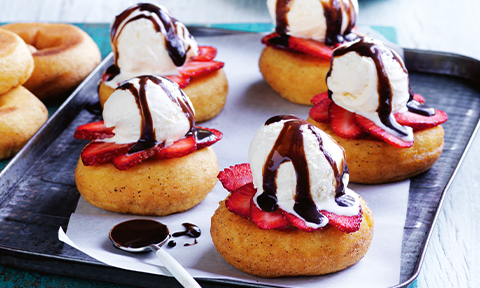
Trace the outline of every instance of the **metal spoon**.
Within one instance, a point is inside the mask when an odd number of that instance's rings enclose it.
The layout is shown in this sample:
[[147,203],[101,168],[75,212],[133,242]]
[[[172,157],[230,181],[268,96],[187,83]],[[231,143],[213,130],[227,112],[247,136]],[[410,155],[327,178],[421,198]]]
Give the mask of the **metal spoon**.
[[202,288],[189,273],[169,254],[160,247],[170,239],[170,235],[167,226],[157,221],[142,219],[138,219],[136,220],[130,220],[117,224],[110,232],[110,238],[114,246],[124,251],[137,253],[142,252],[154,251],[156,256],[169,271],[184,287],[191,288]]

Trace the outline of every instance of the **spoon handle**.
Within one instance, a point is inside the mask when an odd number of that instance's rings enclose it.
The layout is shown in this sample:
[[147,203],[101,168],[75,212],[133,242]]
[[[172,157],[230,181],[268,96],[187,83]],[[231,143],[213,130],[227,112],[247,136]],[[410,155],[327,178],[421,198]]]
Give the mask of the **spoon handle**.
[[191,275],[175,260],[172,256],[162,249],[158,249],[155,253],[157,257],[164,265],[169,271],[180,283],[183,287],[190,288],[202,288]]

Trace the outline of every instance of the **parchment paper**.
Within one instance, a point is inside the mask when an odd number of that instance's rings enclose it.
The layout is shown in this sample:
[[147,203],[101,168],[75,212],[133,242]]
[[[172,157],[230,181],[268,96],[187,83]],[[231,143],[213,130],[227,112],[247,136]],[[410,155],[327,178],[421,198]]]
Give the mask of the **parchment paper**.
[[[295,287],[360,287],[388,287],[399,283],[401,246],[403,228],[405,221],[409,187],[409,180],[386,185],[348,185],[364,198],[373,212],[375,220],[374,237],[370,249],[363,260],[346,270],[324,276],[264,279],[243,273],[230,266],[217,252],[210,238],[210,219],[219,204],[228,194],[219,182],[203,202],[188,211],[164,217],[149,217],[167,225],[171,232],[183,231],[182,222],[195,223],[203,230],[197,245],[183,247],[183,243],[192,243],[193,239],[187,237],[175,238],[177,246],[173,248],[165,248],[174,257],[195,277],[204,278],[231,279],[254,283],[262,283],[276,286]],[[266,84],[258,70],[258,58],[264,46],[260,43],[261,34],[248,34],[197,39],[200,45],[211,45],[217,47],[218,51],[217,59],[226,63],[224,68],[229,82],[229,92],[226,105],[220,115],[200,126],[216,128],[224,133],[224,138],[213,146],[217,154],[220,169],[248,161],[248,148],[253,135],[269,117],[281,114],[293,114],[306,120],[310,107],[291,103],[283,99]],[[152,253],[142,254],[132,254],[115,249],[108,238],[109,230],[119,222],[140,217],[107,212],[92,206],[81,198],[76,211],[71,216],[66,235],[59,231],[59,239],[96,259],[110,265],[120,268],[163,275],[170,275]]]

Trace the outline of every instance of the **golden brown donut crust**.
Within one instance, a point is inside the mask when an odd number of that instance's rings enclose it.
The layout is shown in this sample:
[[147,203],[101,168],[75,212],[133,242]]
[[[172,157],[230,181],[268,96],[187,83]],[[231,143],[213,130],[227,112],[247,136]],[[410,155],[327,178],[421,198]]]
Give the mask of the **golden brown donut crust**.
[[239,270],[252,275],[269,278],[288,276],[299,276],[320,275],[342,270],[356,263],[363,258],[369,248],[373,235],[374,225],[373,214],[363,199],[361,199],[363,218],[360,229],[353,233],[345,233],[329,225],[323,229],[315,232],[305,232],[297,229],[285,231],[277,230],[263,230],[259,228],[251,221],[243,218],[229,211],[222,200],[211,221],[211,236],[217,250],[228,263]]
[[44,104],[34,95],[22,86],[11,89],[9,92],[0,95],[0,159],[11,157],[18,152],[48,119],[48,112]]
[[427,171],[439,158],[443,149],[443,143],[444,131],[442,127],[438,126],[432,128],[414,132],[414,145],[409,148],[398,148],[377,139],[370,137],[359,139],[344,139],[337,135],[331,128],[330,124],[317,122],[309,117],[307,121],[318,127],[334,138],[345,150],[347,163],[349,170],[350,182],[366,184],[378,184],[404,180]]
[[32,54],[35,62],[35,67],[31,77],[27,81],[24,86],[42,100],[48,100],[66,96],[76,88],[101,61],[101,55],[97,46],[87,33],[74,25],[66,24],[24,23],[15,23],[2,26],[2,28],[12,31],[21,37],[26,43],[35,47],[38,50]]
[[34,68],[34,60],[25,42],[18,36],[14,33],[0,28],[0,94],[4,94],[11,89],[25,83],[32,73]]
[[330,66],[330,60],[315,57],[302,53],[285,51],[266,46],[263,50],[259,60],[259,68],[266,82],[277,92],[284,98],[292,102],[305,105],[312,105],[310,100],[316,95],[327,91],[325,79]]
[[[195,111],[195,119],[196,123],[204,122],[213,118],[220,113],[226,103],[226,99],[228,92],[228,81],[222,68],[217,71],[196,77],[192,77],[190,82],[186,88],[181,88],[190,99]],[[115,90],[101,82],[98,90],[99,94],[100,103],[102,107],[113,92]]]
[[156,215],[161,216],[183,211],[192,208],[203,200],[216,184],[219,170],[216,155],[212,148],[208,147],[183,157],[164,160],[149,159],[127,170],[120,171],[114,167],[112,163],[90,166],[84,166],[80,158],[75,173],[75,178],[78,190],[88,203],[103,209],[114,212],[142,215]]

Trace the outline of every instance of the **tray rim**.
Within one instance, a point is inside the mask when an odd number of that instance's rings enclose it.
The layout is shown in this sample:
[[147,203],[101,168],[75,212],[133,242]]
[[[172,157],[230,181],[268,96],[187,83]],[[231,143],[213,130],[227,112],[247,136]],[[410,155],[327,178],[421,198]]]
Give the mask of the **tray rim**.
[[[135,285],[110,279],[92,278],[90,270],[95,271],[96,268],[101,268],[133,273],[137,275],[150,275],[154,278],[158,276],[172,280],[172,284],[176,283],[175,279],[171,277],[140,272],[124,270],[101,263],[63,257],[22,250],[0,245],[0,264],[31,270],[72,277],[60,268],[47,267],[41,264],[43,260],[65,262],[73,266],[81,266],[87,270],[81,275],[75,275],[81,278],[120,284]],[[407,69],[411,71],[459,77],[468,80],[474,84],[475,76],[480,76],[480,60],[455,53],[404,48]],[[8,176],[21,166],[29,166],[29,161],[25,157],[34,142],[38,140],[40,134],[58,132],[54,139],[60,135],[63,129],[59,132],[55,130],[51,123],[58,117],[64,117],[64,109],[70,102],[75,101],[75,97],[89,81],[95,80],[95,75],[112,59],[112,52],[106,57],[75,90],[32,138],[22,150],[14,156],[0,172],[0,202],[9,195],[3,193],[5,187],[10,191],[22,177],[20,177],[14,181]],[[424,261],[427,248],[444,202],[445,196],[451,185],[464,159],[472,144],[474,138],[480,128],[480,121],[478,121],[472,133],[441,194],[439,202],[429,229],[420,255],[413,274],[406,280],[391,287],[407,287],[416,281],[419,275]],[[428,67],[416,66],[407,60],[413,56],[420,57],[438,57],[454,59],[457,65],[462,61],[474,67],[475,73],[463,75],[460,70],[454,68],[453,71],[435,71]],[[192,30],[197,30],[198,36],[193,33],[195,37],[243,34],[262,34],[258,33],[226,30],[215,28],[192,27]],[[226,284],[241,287],[272,287],[264,284],[255,284],[217,278],[198,278],[200,282],[218,284]],[[39,261],[34,270],[28,264],[27,258],[31,261]],[[87,101],[80,102],[80,110],[84,107]],[[37,151],[43,147],[35,147]],[[77,115],[79,111],[75,113],[68,113]]]

